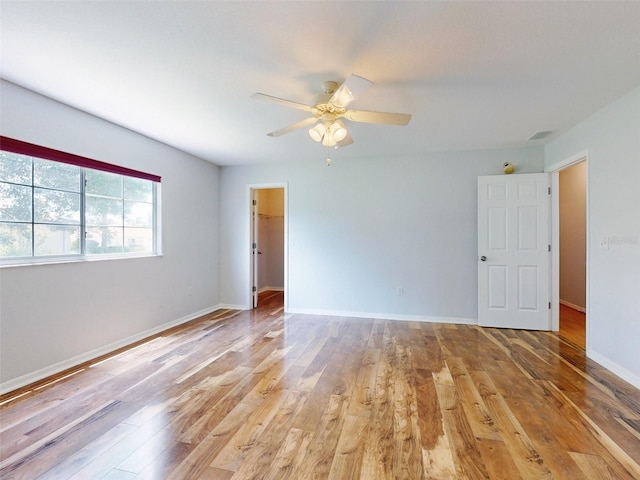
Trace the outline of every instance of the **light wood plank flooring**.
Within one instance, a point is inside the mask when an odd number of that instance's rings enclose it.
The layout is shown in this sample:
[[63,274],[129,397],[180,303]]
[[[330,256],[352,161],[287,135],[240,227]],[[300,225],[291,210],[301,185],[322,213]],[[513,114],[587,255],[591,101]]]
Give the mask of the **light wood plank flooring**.
[[562,304],[559,304],[559,310],[560,330],[559,332],[560,336],[574,343],[583,349],[586,349],[586,314]]
[[269,294],[255,312],[219,311],[56,378],[50,382],[3,397],[0,409],[0,479],[339,479],[616,479],[640,479],[640,392],[586,358],[583,351],[554,333],[488,329],[471,326],[283,314],[281,294]]

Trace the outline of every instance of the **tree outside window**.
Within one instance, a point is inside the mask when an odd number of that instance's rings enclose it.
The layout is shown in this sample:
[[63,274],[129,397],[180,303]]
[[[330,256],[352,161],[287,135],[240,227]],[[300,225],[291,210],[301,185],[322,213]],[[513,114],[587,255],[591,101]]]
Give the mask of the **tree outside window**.
[[0,257],[28,257],[33,256],[118,254],[136,252],[154,252],[154,185],[153,181],[56,162],[0,150]]

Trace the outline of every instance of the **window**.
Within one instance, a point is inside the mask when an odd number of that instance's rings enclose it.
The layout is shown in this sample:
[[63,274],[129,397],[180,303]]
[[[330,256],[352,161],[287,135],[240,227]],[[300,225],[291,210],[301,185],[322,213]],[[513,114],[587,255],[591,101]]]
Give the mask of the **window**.
[[85,198],[86,252],[90,254],[106,253],[153,252],[153,185],[150,181],[94,170],[87,170],[85,180]]
[[0,136],[0,260],[13,260],[38,257],[73,256],[80,258],[84,256],[147,254],[158,253],[157,202],[160,177],[123,168],[6,138]]

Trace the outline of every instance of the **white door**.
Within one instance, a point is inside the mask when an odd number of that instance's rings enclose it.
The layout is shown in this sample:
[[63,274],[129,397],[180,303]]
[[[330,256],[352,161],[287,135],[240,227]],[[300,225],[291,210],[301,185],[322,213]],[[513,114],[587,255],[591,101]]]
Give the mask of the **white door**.
[[258,210],[258,190],[252,188],[251,193],[251,213],[252,217],[251,222],[251,229],[252,273],[252,298],[253,308],[257,308],[258,304],[258,272],[259,268],[258,261],[258,249],[259,233],[258,223],[259,219]]
[[550,330],[551,311],[550,306],[550,179],[548,173],[488,176],[478,177],[478,321],[480,326],[540,330]]

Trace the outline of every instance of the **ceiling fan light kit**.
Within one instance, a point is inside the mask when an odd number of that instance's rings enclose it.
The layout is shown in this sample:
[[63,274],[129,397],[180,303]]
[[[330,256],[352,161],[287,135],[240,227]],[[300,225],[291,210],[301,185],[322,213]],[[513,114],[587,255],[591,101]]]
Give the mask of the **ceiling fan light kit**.
[[344,124],[341,120],[336,120],[331,126],[330,132],[333,139],[337,142],[343,141],[347,134],[346,128]]
[[321,142],[322,141],[326,131],[326,127],[322,124],[317,124],[317,125],[313,127],[309,130],[309,134],[312,139],[317,142]]
[[317,96],[311,106],[260,93],[253,94],[252,98],[279,104],[311,113],[313,116],[284,128],[268,133],[268,136],[276,137],[307,126],[312,125],[308,132],[310,137],[315,141],[327,147],[341,147],[351,144],[353,140],[341,118],[356,122],[396,125],[407,125],[412,117],[408,114],[347,110],[347,106],[358,96],[374,84],[365,78],[353,74],[341,85],[333,81],[326,81],[322,83],[323,93]]
[[335,118],[335,115],[325,114],[323,117],[323,122],[317,124],[309,130],[310,137],[315,141],[323,145],[328,147],[337,145],[347,137],[347,130],[344,124],[341,120]]

